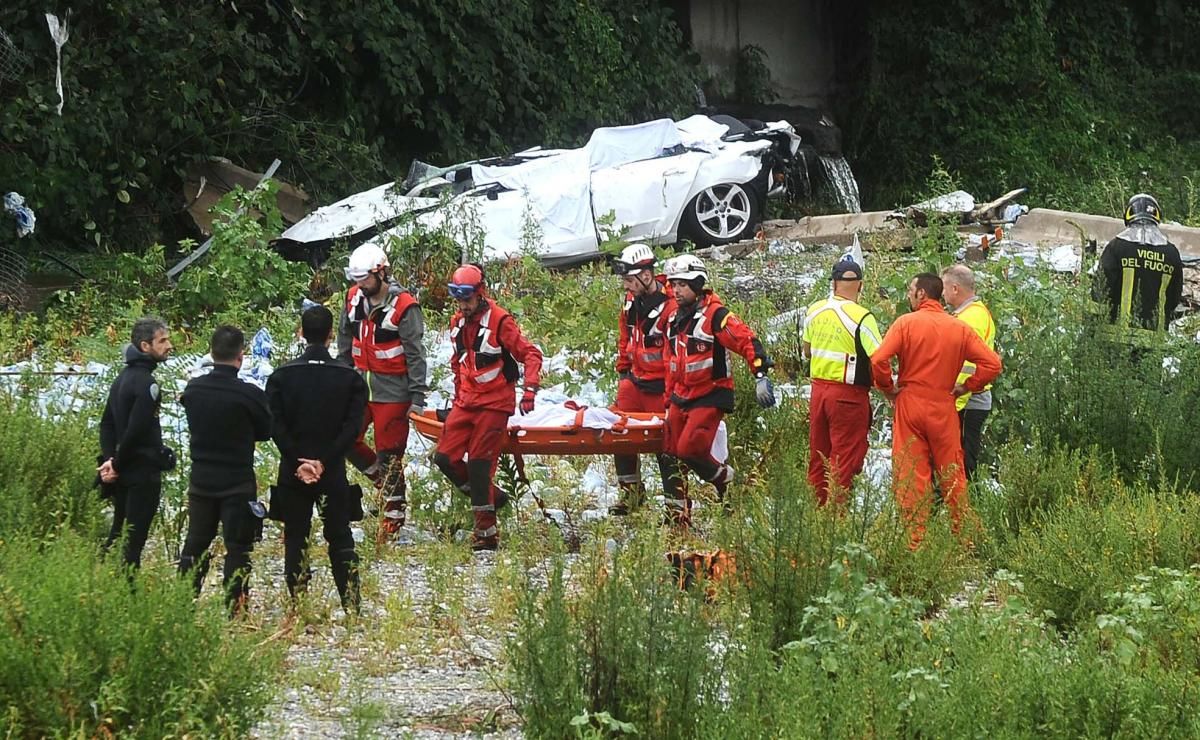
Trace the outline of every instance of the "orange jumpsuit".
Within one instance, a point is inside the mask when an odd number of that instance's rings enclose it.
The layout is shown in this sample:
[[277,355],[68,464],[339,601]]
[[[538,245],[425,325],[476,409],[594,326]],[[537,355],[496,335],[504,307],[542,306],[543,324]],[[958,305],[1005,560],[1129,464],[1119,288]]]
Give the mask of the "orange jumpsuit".
[[967,324],[946,313],[938,301],[925,298],[914,312],[899,317],[887,333],[881,345],[871,356],[873,379],[879,389],[890,394],[893,390],[891,359],[899,358],[899,376],[893,432],[893,472],[897,501],[909,530],[911,547],[915,548],[923,537],[931,503],[931,460],[938,474],[955,533],[969,510],[959,423],[953,390],[964,361],[974,362],[977,371],[963,383],[970,392],[979,392],[997,377],[1002,367],[1000,359]]

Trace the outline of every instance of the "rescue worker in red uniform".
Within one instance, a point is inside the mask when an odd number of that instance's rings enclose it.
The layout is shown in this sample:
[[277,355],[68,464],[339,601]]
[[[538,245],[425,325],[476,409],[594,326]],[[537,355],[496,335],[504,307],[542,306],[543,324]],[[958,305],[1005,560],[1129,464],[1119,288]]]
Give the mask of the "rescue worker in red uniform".
[[[619,376],[616,404],[618,411],[665,414],[665,349],[668,319],[676,309],[674,299],[668,294],[665,277],[654,275],[656,259],[652,250],[644,244],[631,244],[623,250],[613,264],[614,272],[621,277],[626,293],[619,323],[618,353],[616,366]],[[619,501],[608,511],[616,516],[625,515],[642,504],[645,494],[638,457],[634,455],[616,455],[614,459],[620,493]],[[657,457],[664,488],[670,498],[679,498],[672,493],[679,485],[677,469],[673,458],[661,452]]]
[[451,366],[455,387],[453,404],[438,441],[434,462],[456,488],[470,496],[474,515],[473,551],[495,550],[499,544],[496,509],[506,503],[506,498],[494,487],[493,480],[509,418],[517,407],[515,389],[520,374],[518,363],[524,366],[524,388],[519,407],[523,415],[534,409],[543,357],[542,352],[525,338],[513,317],[487,296],[483,272],[477,264],[467,264],[456,269],[447,288],[459,307],[451,321],[450,334],[454,347],[451,356]]
[[804,326],[802,351],[811,361],[812,394],[810,401],[810,447],[808,477],[820,505],[825,505],[830,495],[830,481],[834,483],[834,500],[839,505],[846,505],[854,477],[862,470],[867,452],[871,413],[869,394],[871,386],[870,355],[880,346],[881,334],[872,312],[857,303],[863,289],[863,268],[851,259],[843,258],[834,266],[832,274],[833,295],[808,306]]
[[[706,286],[708,276],[704,263],[695,255],[680,255],[665,263],[665,274],[678,306],[668,325],[668,362],[665,386],[667,413],[664,443],[665,452],[714,485],[722,501],[734,474],[733,468],[712,456],[712,446],[723,416],[734,409],[734,383],[728,355],[729,350],[744,357],[756,379],[756,397],[761,408],[775,406],[775,395],[767,373],[772,364],[761,343],[749,327],[723,305],[719,297]],[[690,524],[690,504],[685,481],[685,469],[679,471],[680,484],[674,497],[667,493],[668,518],[676,525],[685,527]]]
[[[357,368],[367,383],[368,405],[361,433],[347,458],[374,482],[383,499],[380,533],[384,537],[394,534],[404,525],[406,512],[406,486],[402,461],[409,434],[409,411],[422,412],[428,390],[423,338],[424,327],[422,311],[415,298],[389,275],[389,261],[382,249],[373,244],[363,244],[351,254],[346,272],[347,278],[355,283],[348,291],[338,330],[338,359]],[[364,441],[367,429],[374,425],[374,450]]]
[[[967,393],[980,393],[1002,370],[1001,360],[966,323],[945,312],[941,304],[943,285],[941,278],[931,273],[920,273],[910,283],[907,295],[914,312],[898,317],[871,358],[873,383],[896,404],[893,431],[893,475],[897,501],[910,535],[910,549],[917,549],[923,537],[932,501],[931,462],[938,475],[943,496],[949,510],[953,530],[958,534],[970,511],[956,399]],[[975,364],[975,372],[959,384],[958,375],[967,361]],[[899,380],[893,384],[891,359],[899,358]]]

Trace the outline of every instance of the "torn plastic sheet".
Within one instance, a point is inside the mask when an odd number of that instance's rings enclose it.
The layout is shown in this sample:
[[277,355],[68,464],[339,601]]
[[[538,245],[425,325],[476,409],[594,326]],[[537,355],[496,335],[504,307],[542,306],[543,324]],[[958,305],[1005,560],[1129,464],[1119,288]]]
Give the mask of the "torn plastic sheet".
[[929,199],[909,207],[919,211],[946,214],[959,214],[971,212],[975,207],[975,197],[963,190],[959,190]]
[[9,192],[3,197],[4,211],[12,213],[17,223],[17,234],[18,238],[31,234],[35,231],[36,223],[36,217],[33,211],[25,205],[24,197],[15,192]]
[[[69,34],[66,20],[61,20],[55,15],[47,12],[45,15],[50,35],[56,47],[56,89],[60,100],[56,109],[57,115],[61,116],[65,100],[62,79],[62,48],[69,38]],[[68,19],[70,12],[68,9],[67,15]]]

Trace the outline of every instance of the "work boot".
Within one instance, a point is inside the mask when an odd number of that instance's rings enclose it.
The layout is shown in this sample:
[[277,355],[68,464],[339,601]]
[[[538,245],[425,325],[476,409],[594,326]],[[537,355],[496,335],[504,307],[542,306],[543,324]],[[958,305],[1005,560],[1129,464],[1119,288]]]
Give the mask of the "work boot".
[[492,551],[498,550],[498,535],[480,537],[478,533],[473,533],[471,541],[471,548],[473,552]]
[[406,482],[404,476],[402,459],[398,456],[388,455],[381,456],[383,473],[381,479],[380,491],[382,499],[382,506],[383,518],[381,522],[381,528],[385,535],[394,535],[404,526],[406,519]]
[[498,529],[494,506],[489,506],[474,507],[474,517],[475,523],[471,541],[471,547],[473,551],[495,551],[498,546]]

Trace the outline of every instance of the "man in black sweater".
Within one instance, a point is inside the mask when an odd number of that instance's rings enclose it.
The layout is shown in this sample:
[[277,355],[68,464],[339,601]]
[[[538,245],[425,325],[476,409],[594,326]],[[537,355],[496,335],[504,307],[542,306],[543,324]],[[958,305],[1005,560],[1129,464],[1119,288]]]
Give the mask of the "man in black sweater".
[[128,527],[123,549],[123,561],[127,566],[140,567],[142,553],[153,517],[158,508],[161,494],[161,471],[173,466],[173,455],[165,456],[159,417],[161,392],[153,376],[154,369],[170,355],[172,347],[167,326],[160,318],[146,317],[135,322],[131,334],[131,344],[125,348],[125,367],[112,383],[100,425],[101,464],[97,471],[105,494],[113,497],[114,513],[112,527],[104,545],[106,552]]
[[361,503],[352,493],[346,477],[346,456],[359,435],[367,404],[367,385],[352,367],[334,360],[327,349],[332,339],[333,315],[325,306],[315,306],[303,312],[300,331],[308,346],[299,358],[280,367],[270,376],[266,388],[273,419],[272,436],[280,451],[279,479],[271,495],[271,517],[284,523],[285,577],[289,592],[293,597],[306,587],[309,576],[305,561],[311,527],[314,503],[322,517],[332,572],[344,609],[358,611],[359,604],[358,560],[349,523],[361,517]]
[[207,571],[209,549],[220,523],[226,551],[224,566],[224,586],[227,602],[233,615],[243,611],[248,593],[248,577],[257,517],[253,511],[257,490],[254,466],[255,441],[270,439],[271,417],[265,393],[254,385],[241,381],[237,375],[244,357],[244,334],[233,326],[220,326],[214,332],[210,345],[213,367],[210,373],[193,379],[187,384],[181,399],[188,420],[192,464],[188,497],[189,524],[179,563],[180,573],[193,573],[197,596]]

